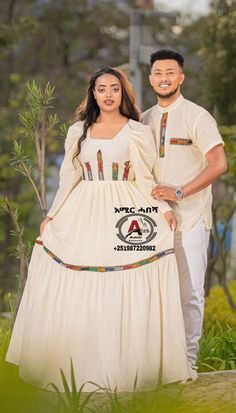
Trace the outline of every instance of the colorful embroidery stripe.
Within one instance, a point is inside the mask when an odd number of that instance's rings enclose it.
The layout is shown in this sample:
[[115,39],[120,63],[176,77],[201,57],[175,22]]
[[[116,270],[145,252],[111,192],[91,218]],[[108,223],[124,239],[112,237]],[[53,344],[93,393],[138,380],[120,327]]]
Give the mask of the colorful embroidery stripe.
[[165,157],[165,138],[166,128],[167,124],[168,112],[166,112],[162,114],[160,129],[160,140],[159,155],[161,158]]
[[129,171],[130,167],[130,161],[126,161],[125,164],[124,172],[123,174],[123,178],[121,179],[125,180],[128,180]]
[[118,163],[113,162],[112,165],[112,180],[118,180]]
[[179,138],[171,138],[170,140],[170,144],[172,145],[176,145],[189,146],[193,144],[192,140],[191,139]]
[[85,176],[84,168],[82,164],[81,163],[82,173],[82,179],[85,180],[86,179]]
[[97,153],[98,170],[98,174],[99,180],[104,180],[103,165],[102,153],[100,149]]
[[174,249],[173,248],[165,250],[156,254],[153,256],[143,260],[134,263],[118,266],[109,266],[105,267],[93,266],[79,266],[65,263],[58,257],[46,247],[43,245],[42,241],[35,240],[37,244],[42,245],[46,253],[55,261],[59,264],[66,268],[73,270],[80,271],[90,271],[99,272],[120,271],[127,270],[137,268],[154,262],[170,254],[174,253]]
[[87,170],[88,176],[88,178],[91,182],[93,180],[91,167],[89,162],[85,162],[85,163]]

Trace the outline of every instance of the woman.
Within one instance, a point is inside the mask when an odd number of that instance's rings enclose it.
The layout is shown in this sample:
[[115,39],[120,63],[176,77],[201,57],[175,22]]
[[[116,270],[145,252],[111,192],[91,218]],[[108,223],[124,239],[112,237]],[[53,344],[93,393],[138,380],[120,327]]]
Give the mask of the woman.
[[[156,152],[153,137],[149,127],[138,122],[139,114],[134,102],[134,96],[129,82],[120,70],[107,67],[96,72],[91,78],[85,100],[78,109],[76,121],[69,129],[65,144],[65,157],[60,170],[60,187],[47,217],[41,225],[41,238],[36,241],[29,269],[29,274],[7,355],[7,361],[20,365],[20,376],[42,387],[53,381],[62,391],[59,368],[69,377],[71,358],[73,363],[77,387],[88,381],[120,391],[132,391],[136,376],[138,388],[153,388],[158,384],[186,380],[189,376],[186,358],[185,337],[179,296],[178,277],[173,247],[173,232],[176,222],[168,204],[153,200],[150,195],[154,183],[151,173]],[[94,385],[87,383],[83,391],[94,391]]]

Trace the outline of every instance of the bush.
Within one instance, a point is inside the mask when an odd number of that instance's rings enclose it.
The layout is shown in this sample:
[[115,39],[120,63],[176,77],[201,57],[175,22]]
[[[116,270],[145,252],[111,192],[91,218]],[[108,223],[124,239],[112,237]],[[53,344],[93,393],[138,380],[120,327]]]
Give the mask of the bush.
[[[206,299],[205,315],[204,320],[204,330],[207,331],[218,321],[223,329],[227,328],[228,325],[232,328],[236,328],[236,312],[231,309],[228,302],[224,292],[222,288],[218,285],[211,288],[210,295]],[[229,281],[229,289],[233,299],[236,305],[236,280]]]

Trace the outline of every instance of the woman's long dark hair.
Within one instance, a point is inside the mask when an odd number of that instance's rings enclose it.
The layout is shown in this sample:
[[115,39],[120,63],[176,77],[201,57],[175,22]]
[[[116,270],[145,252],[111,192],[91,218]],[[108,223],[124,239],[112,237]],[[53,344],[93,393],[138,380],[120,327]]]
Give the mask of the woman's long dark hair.
[[140,112],[135,103],[135,95],[132,87],[129,81],[124,73],[119,69],[106,66],[97,71],[93,74],[91,78],[87,89],[87,93],[85,98],[79,107],[75,111],[74,121],[84,121],[84,125],[83,132],[78,142],[78,147],[76,152],[73,157],[74,161],[79,154],[81,150],[81,146],[82,142],[86,139],[87,132],[89,127],[95,122],[97,118],[100,113],[100,109],[95,99],[94,94],[95,84],[97,79],[101,76],[105,74],[110,74],[116,76],[119,80],[121,84],[122,94],[122,98],[120,106],[120,113],[129,119],[139,121]]

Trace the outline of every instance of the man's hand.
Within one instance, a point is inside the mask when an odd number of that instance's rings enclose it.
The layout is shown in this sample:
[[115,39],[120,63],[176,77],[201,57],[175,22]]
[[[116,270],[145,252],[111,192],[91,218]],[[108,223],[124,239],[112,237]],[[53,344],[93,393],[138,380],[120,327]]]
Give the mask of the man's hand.
[[[187,197],[196,193],[200,191],[210,185],[222,174],[227,170],[227,163],[222,143],[214,147],[205,155],[207,166],[202,170],[198,176],[197,176],[191,181],[187,183],[184,186],[180,185],[184,193],[184,197]],[[152,192],[152,196],[157,199],[176,202],[175,188],[167,186],[156,186]]]
[[156,186],[152,191],[152,196],[156,199],[168,201],[172,201],[176,202],[175,188],[167,186]]
[[175,231],[177,226],[177,222],[175,216],[172,211],[167,211],[164,215],[166,220],[167,220],[168,223],[171,230],[174,231]]

